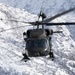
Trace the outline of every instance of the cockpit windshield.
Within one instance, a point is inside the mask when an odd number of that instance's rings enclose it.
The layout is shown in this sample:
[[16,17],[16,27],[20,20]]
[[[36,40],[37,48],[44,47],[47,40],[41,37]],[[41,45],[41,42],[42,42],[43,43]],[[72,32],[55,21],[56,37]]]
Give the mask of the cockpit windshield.
[[46,48],[47,44],[47,40],[45,39],[28,39],[26,43],[26,48],[39,48],[37,47],[42,48]]

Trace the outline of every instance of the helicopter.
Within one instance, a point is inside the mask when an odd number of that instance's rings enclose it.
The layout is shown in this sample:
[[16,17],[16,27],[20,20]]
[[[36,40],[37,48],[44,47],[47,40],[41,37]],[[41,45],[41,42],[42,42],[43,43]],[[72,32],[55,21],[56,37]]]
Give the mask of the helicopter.
[[[52,41],[51,43],[53,33],[62,33],[62,31],[55,31],[55,32],[51,29],[45,29],[44,26],[43,22],[36,21],[34,25],[36,25],[36,29],[33,29],[27,30],[26,34],[24,31],[23,33],[23,37],[25,37],[24,40],[26,43],[26,49],[25,47],[26,52],[24,53],[23,54],[24,58],[22,59],[26,61],[26,60],[30,60],[29,56],[30,57],[40,57],[49,55],[50,59],[51,57],[53,61],[54,59],[54,55],[52,51]],[[41,10],[38,16],[40,18],[41,16],[42,20],[43,21],[46,17],[46,16]],[[42,24],[42,28],[40,28],[40,23],[42,23],[41,26]]]
[[[68,25],[75,25],[75,22],[63,23],[64,22],[60,23],[47,23],[54,19],[60,16],[72,11],[75,10],[75,8],[73,8],[71,9],[56,15],[50,18],[46,19],[45,20],[46,16],[41,10],[38,16],[39,19],[41,16],[42,20],[43,21],[29,22],[29,23],[35,26],[38,26],[36,27],[38,28],[34,29],[27,30],[27,33],[25,33],[24,31],[23,36],[26,36],[26,38],[24,38],[25,43],[26,41],[26,46],[25,50],[27,50],[27,53],[23,53],[24,58],[22,59],[26,59],[30,60],[29,56],[30,57],[39,57],[40,55],[40,57],[49,55],[49,59],[50,57],[53,61],[55,59],[54,52],[53,54],[52,47],[52,35],[55,33],[62,33],[62,31],[54,31],[51,29],[45,29],[44,26],[47,25],[45,26],[59,25],[65,25],[63,24]],[[41,24],[42,28],[39,27]]]
[[[61,13],[55,15],[55,16],[48,18],[46,18],[45,12],[44,14],[41,10],[40,13],[38,15],[38,21],[32,22],[17,21],[13,20],[7,20],[9,21],[20,22],[27,23],[33,26],[36,26],[36,29],[29,29],[25,32],[23,32],[23,37],[24,41],[26,44],[25,49],[25,53],[22,53],[23,57],[23,59],[25,62],[31,59],[29,58],[31,57],[40,57],[49,55],[49,59],[50,57],[53,61],[55,59],[54,52],[53,54],[52,47],[52,35],[55,33],[62,33],[62,31],[57,30],[59,31],[54,31],[51,29],[45,29],[44,25],[45,26],[50,26],[65,25],[75,25],[75,22],[68,22],[64,23],[64,22],[59,23],[55,23],[49,22],[57,18],[70,12],[75,10],[75,8],[72,8],[68,10]],[[5,31],[13,29],[16,29],[22,27],[26,27],[24,26],[19,26],[19,27],[7,29],[8,30],[3,30]],[[43,20],[39,21],[40,17],[42,19]],[[5,20],[1,18],[0,20]],[[41,28],[39,27],[42,26]]]

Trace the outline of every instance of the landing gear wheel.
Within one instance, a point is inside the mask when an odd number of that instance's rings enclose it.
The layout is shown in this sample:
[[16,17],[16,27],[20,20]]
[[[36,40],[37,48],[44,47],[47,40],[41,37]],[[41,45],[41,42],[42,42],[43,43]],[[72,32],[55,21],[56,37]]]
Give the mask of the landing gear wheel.
[[54,56],[53,52],[50,52],[49,55],[49,59],[50,57],[52,61],[53,61],[55,57]]
[[31,59],[26,55],[26,53],[21,54],[25,57],[21,60],[26,62]]

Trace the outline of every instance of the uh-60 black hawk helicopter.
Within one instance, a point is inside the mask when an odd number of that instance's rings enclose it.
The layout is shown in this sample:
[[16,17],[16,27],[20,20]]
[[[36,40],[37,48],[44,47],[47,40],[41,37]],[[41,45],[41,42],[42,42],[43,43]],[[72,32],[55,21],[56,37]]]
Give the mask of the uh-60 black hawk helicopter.
[[[24,40],[26,43],[25,53],[23,53],[24,58],[22,59],[26,61],[31,59],[29,58],[32,57],[40,57],[38,56],[42,57],[40,56],[45,56],[49,55],[49,58],[53,58],[51,59],[54,60],[54,55],[52,51],[52,45],[51,41],[52,37],[50,37],[54,34],[52,33],[61,33],[62,31],[57,30],[59,31],[54,31],[51,29],[45,29],[44,26],[52,26],[56,25],[54,26],[59,25],[75,25],[75,22],[69,22],[63,23],[65,22],[58,23],[54,23],[50,22],[52,23],[48,23],[56,18],[68,13],[74,10],[75,10],[75,8],[71,8],[73,9],[70,9],[61,13],[58,14],[50,18],[47,18],[46,20],[46,16],[43,12],[39,12],[41,13],[37,16],[40,18],[41,16],[42,20],[43,21],[29,22],[24,22],[23,20],[23,23],[28,23],[32,25],[38,27],[35,29],[30,29],[26,31],[28,32],[23,32],[23,36],[27,36],[24,38]],[[9,20],[9,21],[22,22],[22,21]],[[24,27],[26,26],[19,26],[21,27],[17,27],[17,28]],[[41,28],[39,27],[41,24],[42,27]],[[15,28],[10,28],[13,29],[17,29]],[[2,18],[1,20],[3,20]],[[9,28],[8,30],[10,30]]]

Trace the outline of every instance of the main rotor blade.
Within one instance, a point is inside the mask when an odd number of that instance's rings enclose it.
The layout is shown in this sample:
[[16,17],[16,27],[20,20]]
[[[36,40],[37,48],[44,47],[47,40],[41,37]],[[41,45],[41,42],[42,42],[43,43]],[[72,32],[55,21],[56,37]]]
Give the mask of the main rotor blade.
[[0,32],[4,32],[9,30],[16,29],[24,27],[33,26],[31,25],[23,25],[25,26],[20,26],[12,28],[7,29],[0,31]]
[[9,19],[11,20],[8,19],[8,20],[1,18],[0,19],[2,22],[3,20],[6,21],[10,21],[17,22],[26,23],[31,24],[35,24],[35,22],[29,22],[21,21],[13,20]]
[[59,17],[72,11],[75,10],[75,6],[74,8],[72,8],[68,10],[58,14],[52,17],[45,20],[43,21],[45,22],[49,22]]
[[75,22],[64,22],[56,23],[52,23],[40,22],[36,22],[32,23],[34,25],[32,26],[41,25],[51,26],[60,25],[75,25]]
[[67,23],[62,22],[60,23],[45,23],[47,27],[48,26],[59,25],[75,25],[75,22],[65,22]]
[[57,25],[75,25],[75,22],[64,22],[56,23],[52,23],[40,22],[34,22],[32,23],[31,21],[31,23],[33,26],[40,25],[52,26]]
[[9,19],[11,20],[8,19],[8,20],[1,18],[0,19],[2,22],[3,20],[6,21],[11,21],[16,22],[27,23],[33,25],[39,25],[39,21],[32,22],[28,22],[22,21],[13,20]]

